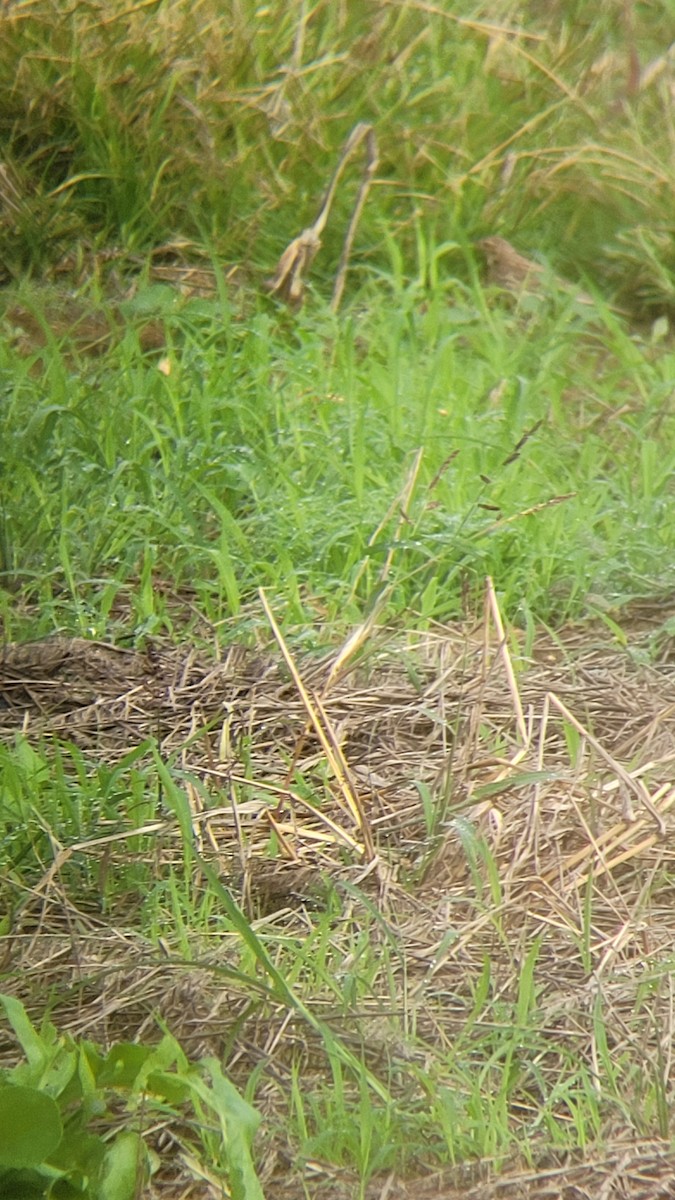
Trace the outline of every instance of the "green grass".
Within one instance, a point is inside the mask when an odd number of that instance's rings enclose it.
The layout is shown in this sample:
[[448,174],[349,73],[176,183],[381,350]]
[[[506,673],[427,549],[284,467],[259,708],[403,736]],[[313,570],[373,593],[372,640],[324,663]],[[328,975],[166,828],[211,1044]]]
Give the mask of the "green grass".
[[[543,1151],[561,1152],[594,1146],[618,1126],[642,1136],[668,1135],[672,1104],[667,1080],[649,1055],[649,1070],[638,1069],[630,1044],[655,1019],[653,1005],[671,970],[667,961],[634,981],[633,1009],[615,1026],[613,992],[627,980],[598,983],[591,1006],[566,988],[566,976],[594,978],[589,946],[597,931],[592,888],[587,889],[578,931],[574,933],[558,980],[547,937],[514,933],[512,905],[505,894],[490,846],[468,818],[455,818],[469,873],[465,887],[449,901],[451,915],[422,994],[409,984],[405,922],[400,930],[359,887],[340,888],[297,926],[278,922],[250,925],[212,869],[199,859],[191,832],[191,800],[154,751],[155,766],[147,764],[147,744],[112,768],[93,765],[71,745],[38,753],[22,740],[2,750],[2,809],[5,826],[3,905],[11,905],[10,929],[44,889],[61,847],[74,847],[57,871],[59,895],[68,897],[77,926],[76,946],[103,935],[141,940],[145,978],[136,984],[150,1015],[165,1002],[151,981],[160,972],[194,970],[220,1029],[221,988],[238,997],[239,1016],[220,1051],[227,1056],[237,1048],[239,1027],[269,1027],[269,1055],[234,1064],[234,1079],[251,1099],[258,1093],[265,1115],[265,1136],[292,1148],[297,1168],[313,1162],[353,1171],[363,1187],[377,1171],[411,1172],[484,1158],[499,1166],[515,1157],[534,1163]],[[64,986],[63,963],[49,986],[51,1021],[69,1023],[92,989],[102,989],[101,1006],[134,1017],[133,985],[120,991],[125,967],[118,957],[95,972],[89,956],[87,973]],[[3,988],[38,1004],[54,968],[40,962],[18,979],[10,957],[3,970]],[[486,930],[485,953],[453,971],[451,990],[444,984],[443,960],[466,928]],[[207,1131],[184,1130],[174,1105],[163,1117],[179,1122],[174,1135],[186,1153],[212,1170],[218,1158]],[[100,857],[100,837],[118,838],[113,869]],[[160,817],[160,833],[126,833]],[[189,1015],[179,1010],[172,1022],[188,1038]],[[88,930],[81,908],[84,903],[97,922]],[[57,937],[49,919],[44,922],[44,936]],[[596,1047],[596,1072],[590,1066],[589,1045]],[[200,1022],[200,1036],[209,1038],[209,1022]],[[277,1044],[280,1015],[287,1034]],[[145,1036],[156,1039],[156,1019]]]
[[[409,275],[420,242],[431,232],[438,243],[466,242],[498,228],[520,232],[525,244],[550,249],[558,262],[614,280],[629,296],[638,284],[651,296],[672,298],[672,130],[666,69],[648,71],[639,92],[627,66],[634,51],[645,69],[668,50],[669,4],[661,0],[622,16],[608,3],[589,16],[582,5],[525,6],[429,5],[413,0],[384,6],[276,3],[263,7],[244,0],[225,12],[212,0],[188,6],[180,0],[110,10],[94,3],[63,16],[60,3],[45,1],[11,11],[4,23],[0,126],[7,161],[18,174],[5,224],[4,263],[13,274],[64,254],[79,236],[142,251],[182,236],[201,245],[209,239],[227,262],[247,260],[267,273],[285,245],[312,217],[340,147],[357,119],[374,123],[381,147],[380,185],[366,211],[358,251],[360,266],[381,269],[393,240]],[[348,187],[328,228],[322,271],[332,275],[346,218]],[[458,260],[449,251],[443,265],[454,269]]]
[[[505,310],[486,310],[481,292],[474,292],[474,313],[458,325],[447,296],[438,288],[424,312],[410,294],[381,294],[381,307],[340,323],[326,315],[307,314],[292,332],[269,310],[236,325],[221,312],[173,315],[170,376],[135,349],[133,333],[97,367],[77,373],[54,348],[43,371],[34,375],[6,349],[3,368],[7,382],[2,411],[4,606],[10,637],[17,629],[16,590],[39,603],[42,631],[56,626],[104,634],[117,592],[132,592],[136,634],[168,627],[159,581],[194,589],[197,602],[212,620],[236,616],[260,586],[282,598],[292,622],[303,625],[319,604],[333,620],[353,621],[373,601],[388,554],[389,611],[442,621],[460,613],[462,591],[477,594],[490,573],[512,615],[558,623],[598,600],[610,606],[626,595],[663,591],[672,585],[672,530],[662,517],[671,497],[673,420],[666,397],[673,355],[663,346],[657,356],[640,338],[589,328],[568,308],[534,314],[527,323]],[[423,459],[403,530],[396,505],[419,448]]]
[[[200,3],[64,6],[43,0],[4,13],[0,65],[0,248],[8,304],[0,347],[0,621],[5,642],[67,632],[144,648],[156,639],[204,639],[205,620],[216,643],[270,640],[256,597],[263,587],[296,650],[334,646],[369,613],[411,631],[477,614],[490,575],[513,633],[599,613],[617,637],[630,599],[671,593],[675,582],[673,350],[673,136],[669,66],[637,88],[626,64],[635,49],[644,68],[667,52],[668,0],[618,15],[615,5],[476,3]],[[411,1003],[401,938],[359,887],[339,891],[299,929],[246,921],[196,855],[189,806],[199,787],[176,755],[165,763],[152,739],[105,764],[69,742],[35,746],[21,736],[0,750],[4,935],[67,847],[87,845],[60,863],[59,885],[72,903],[140,942],[152,960],[237,984],[242,1002],[222,1048],[281,1155],[355,1171],[362,1192],[376,1171],[416,1172],[475,1159],[535,1161],[541,1150],[582,1151],[617,1130],[666,1137],[672,1126],[672,1090],[660,1059],[637,1071],[635,1048],[673,971],[662,959],[634,987],[629,1016],[615,1024],[611,987],[568,1028],[564,1000],[545,996],[553,968],[545,941],[515,945],[502,917],[511,900],[487,839],[466,820],[460,830],[471,900],[450,902],[446,949],[476,920],[491,933],[456,993],[433,977],[422,1004]],[[328,305],[360,165],[351,162],[311,273],[306,307],[292,315],[262,289],[288,242],[313,220],[344,141],[358,120],[375,124],[381,162],[357,233],[344,302],[337,316]],[[596,293],[592,312],[563,293],[519,302],[483,285],[476,239],[496,231]],[[117,323],[116,344],[93,359],[50,317],[61,288]],[[216,298],[188,299],[149,277],[162,255],[216,267]],[[45,967],[18,981],[8,965],[1,989],[26,988],[34,1010],[64,1012],[92,981],[53,984]],[[596,919],[589,891],[571,924],[572,971],[589,978]],[[419,783],[430,846],[446,827],[454,807]],[[239,1057],[238,1033],[254,1019],[270,1028],[251,1060]],[[20,303],[42,333],[26,354],[10,315]],[[95,839],[118,835],[125,849],[111,873]],[[141,330],[150,318],[164,328],[165,348],[147,352]],[[242,297],[223,279],[226,264],[242,263],[248,281]],[[318,805],[325,798],[315,777],[293,781]],[[152,821],[170,822],[171,835],[129,832]],[[631,306],[635,320],[617,316],[600,298]],[[152,1004],[137,1019],[151,1041]],[[507,753],[484,732],[486,754]]]

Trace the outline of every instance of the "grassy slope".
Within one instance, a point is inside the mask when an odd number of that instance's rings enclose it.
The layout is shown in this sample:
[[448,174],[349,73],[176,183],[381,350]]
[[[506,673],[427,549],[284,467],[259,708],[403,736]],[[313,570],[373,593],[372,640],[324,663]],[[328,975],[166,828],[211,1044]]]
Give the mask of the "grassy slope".
[[[127,10],[78,6],[65,21],[57,3],[5,15],[0,119],[6,157],[23,181],[18,210],[5,202],[3,260],[22,298],[41,309],[40,277],[75,244],[118,245],[141,259],[156,245],[182,239],[250,269],[252,298],[180,302],[167,291],[141,290],[120,344],[97,362],[74,360],[68,339],[50,340],[36,362],[21,357],[6,339],[0,349],[2,619],[7,640],[64,629],[119,640],[174,632],[167,594],[190,587],[198,610],[249,637],[250,599],[264,585],[301,640],[335,640],[369,608],[386,578],[388,614],[411,624],[461,615],[492,574],[506,611],[516,623],[547,622],[673,586],[671,346],[645,319],[633,330],[603,309],[591,318],[564,295],[515,307],[480,287],[472,241],[496,230],[547,256],[556,268],[623,299],[641,289],[642,316],[669,308],[672,136],[666,70],[633,95],[628,62],[637,45],[644,66],[667,49],[668,3],[638,10],[629,28],[610,5],[588,18],[586,4],[475,7],[450,5],[233,5],[230,24],[218,4],[173,2]],[[484,1044],[468,1041],[430,1064],[431,1102],[404,1098],[373,1116],[366,1094],[345,1098],[333,1054],[333,1087],[304,1098],[298,1083],[289,1099],[292,1136],[307,1154],[356,1165],[364,1179],[376,1166],[409,1166],[404,1143],[428,1160],[507,1152],[511,1135],[506,1086],[493,1097],[490,1064],[503,1063],[505,1080],[515,1051],[505,1008]],[[341,193],[312,277],[315,291],[295,318],[255,292],[290,238],[311,219],[341,145],[356,119],[375,121],[383,160],[361,224],[346,303],[338,319],[326,310],[351,190]],[[56,776],[35,769],[23,747],[6,751],[4,804],[36,831],[11,854],[28,884],[44,871],[45,824],[66,844],[92,834],[80,817],[110,783],[67,747]],[[187,958],[195,930],[204,935],[219,898],[194,898],[188,863],[171,878],[172,899],[143,933],[171,935]],[[562,1141],[581,1146],[604,1130],[594,1085],[567,1072],[573,1117]],[[299,944],[279,959],[310,995],[332,975],[330,922],[319,916],[313,935],[327,965],[318,979]],[[163,321],[169,338],[164,372],[137,340],[143,304]],[[115,808],[159,787],[155,770],[130,764],[115,780]],[[357,1006],[382,969],[375,951],[353,934],[363,965],[353,1001]],[[405,522],[398,503],[419,448],[424,452]],[[527,980],[513,1011],[528,1013]],[[142,886],[165,896],[165,884],[143,877]],[[605,1085],[619,1095],[607,1060]],[[85,300],[103,284],[80,284]],[[453,1106],[454,1088],[464,1097],[461,1115]]]

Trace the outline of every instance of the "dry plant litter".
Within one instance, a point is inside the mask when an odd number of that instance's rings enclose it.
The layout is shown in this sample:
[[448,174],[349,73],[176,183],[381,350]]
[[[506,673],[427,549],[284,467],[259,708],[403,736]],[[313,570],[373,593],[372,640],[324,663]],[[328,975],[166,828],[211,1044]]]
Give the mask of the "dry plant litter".
[[[158,1014],[189,1049],[222,1055],[236,1080],[259,1071],[259,1104],[272,1126],[299,1054],[307,1090],[326,1070],[321,1038],[259,978],[257,989],[241,975],[239,937],[213,908],[210,931],[150,943],[133,916],[141,896],[113,897],[110,912],[100,906],[107,879],[142,861],[156,880],[185,861],[185,837],[192,839],[195,894],[209,889],[198,862],[210,863],[244,910],[281,971],[290,966],[285,943],[310,938],[319,912],[331,910],[328,970],[345,971],[359,926],[395,948],[386,973],[376,974],[353,1014],[341,1009],[327,978],[303,1000],[345,1046],[356,1048],[386,1092],[432,1087],[455,1054],[466,1055],[488,1090],[505,1086],[499,1068],[481,1061],[481,1037],[501,1019],[513,1024],[507,1111],[512,1130],[528,1133],[533,1169],[490,1176],[489,1166],[457,1168],[424,1183],[422,1193],[450,1195],[463,1170],[462,1194],[477,1197],[573,1195],[667,1196],[675,1161],[667,1144],[639,1140],[655,1120],[646,1116],[645,1080],[659,1081],[666,1113],[673,1087],[672,768],[675,758],[675,685],[669,665],[641,666],[619,649],[590,644],[587,629],[537,640],[527,656],[502,617],[490,583],[483,623],[415,635],[377,630],[328,687],[331,661],[297,661],[283,641],[269,603],[263,604],[280,652],[231,647],[221,659],[166,645],[132,652],[78,638],[5,646],[1,665],[2,739],[19,735],[49,757],[50,740],[68,738],[90,763],[119,763],[137,746],[156,750],[189,807],[189,830],[161,799],[152,820],[106,819],[93,835],[66,845],[50,834],[52,861],[22,898],[4,942],[4,968],[29,1006],[50,983],[56,1020],[74,1032],[105,1041],[151,1035]],[[574,1122],[573,1077],[578,1070],[595,1092],[605,1152],[576,1164],[561,1145],[555,1165],[536,1160],[541,1129]],[[272,1195],[294,1195],[278,1133],[264,1156],[263,1177]],[[305,1165],[309,1194],[349,1194],[349,1177],[323,1164]],[[394,1175],[382,1185],[386,1194],[406,1196],[411,1185]],[[78,893],[73,882],[84,867],[94,889]]]

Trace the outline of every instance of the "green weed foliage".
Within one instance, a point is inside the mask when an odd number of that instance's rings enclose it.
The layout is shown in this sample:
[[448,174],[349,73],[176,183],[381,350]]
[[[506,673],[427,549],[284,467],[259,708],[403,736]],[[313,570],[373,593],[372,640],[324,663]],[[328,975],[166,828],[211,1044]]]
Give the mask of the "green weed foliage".
[[[167,1033],[155,1047],[118,1042],[104,1055],[92,1043],[59,1034],[46,1019],[39,1031],[32,1025],[22,1004],[13,996],[1,995],[0,1004],[26,1059],[0,1074],[0,1189],[3,1195],[51,1196],[76,1200],[131,1200],[143,1192],[160,1159],[144,1136],[151,1119],[173,1112],[184,1121],[187,1146],[191,1135],[207,1139],[212,1166],[228,1180],[233,1200],[263,1200],[251,1157],[251,1143],[260,1118],[225,1077],[214,1058],[192,1065],[174,1038]],[[123,1105],[127,1115],[122,1130],[116,1130],[115,1109]]]

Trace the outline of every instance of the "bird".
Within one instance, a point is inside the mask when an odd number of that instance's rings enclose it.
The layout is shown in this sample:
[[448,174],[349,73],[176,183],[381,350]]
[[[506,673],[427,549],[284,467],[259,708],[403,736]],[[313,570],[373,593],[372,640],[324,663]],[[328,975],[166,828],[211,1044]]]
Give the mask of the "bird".
[[478,245],[486,260],[488,283],[517,295],[525,293],[535,293],[558,289],[571,293],[577,302],[585,304],[593,304],[593,298],[584,292],[579,292],[573,285],[547,270],[538,263],[518,252],[505,238],[498,236],[490,236],[479,240]]

